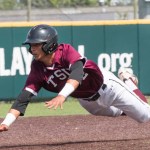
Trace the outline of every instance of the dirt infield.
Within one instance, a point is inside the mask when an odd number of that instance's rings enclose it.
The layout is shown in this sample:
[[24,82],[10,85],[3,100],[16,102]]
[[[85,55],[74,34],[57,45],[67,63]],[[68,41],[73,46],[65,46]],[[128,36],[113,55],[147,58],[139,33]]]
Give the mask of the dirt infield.
[[77,115],[75,116],[42,117],[24,118],[19,118],[11,127],[9,131],[0,133],[0,149],[4,150],[150,150],[150,122],[141,124],[136,122],[128,117],[127,116],[123,116],[115,118],[107,117],[98,117],[90,115]]

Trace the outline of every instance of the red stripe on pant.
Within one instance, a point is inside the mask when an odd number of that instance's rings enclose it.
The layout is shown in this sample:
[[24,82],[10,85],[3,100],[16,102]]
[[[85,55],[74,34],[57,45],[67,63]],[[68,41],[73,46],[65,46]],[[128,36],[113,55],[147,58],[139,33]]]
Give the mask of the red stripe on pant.
[[139,98],[140,96],[140,99],[147,103],[148,103],[147,99],[145,97],[141,92],[139,89],[136,89],[132,91],[135,93]]
[[128,85],[129,88],[142,100],[147,103],[148,103],[148,100],[146,98],[138,88],[137,86],[132,79],[133,78],[129,78],[129,79],[124,81],[126,85]]

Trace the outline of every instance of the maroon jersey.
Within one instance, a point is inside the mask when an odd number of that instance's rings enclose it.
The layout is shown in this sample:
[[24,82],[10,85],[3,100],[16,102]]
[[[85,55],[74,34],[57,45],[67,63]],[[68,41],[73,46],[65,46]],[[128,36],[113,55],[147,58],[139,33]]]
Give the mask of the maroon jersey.
[[90,60],[86,60],[86,58],[81,57],[81,56],[71,45],[67,44],[60,44],[55,52],[55,54],[52,65],[48,67],[46,67],[43,63],[39,61],[33,60],[31,66],[31,70],[26,82],[24,89],[28,91],[29,91],[35,95],[37,95],[37,94],[41,88],[43,88],[47,90],[52,92],[59,93],[64,86],[69,77],[70,73],[70,66],[79,60],[82,60],[84,64],[84,74],[83,79],[80,86],[71,94],[72,97],[79,98],[87,98],[95,94],[99,89],[103,83],[103,76],[99,68],[94,62]]

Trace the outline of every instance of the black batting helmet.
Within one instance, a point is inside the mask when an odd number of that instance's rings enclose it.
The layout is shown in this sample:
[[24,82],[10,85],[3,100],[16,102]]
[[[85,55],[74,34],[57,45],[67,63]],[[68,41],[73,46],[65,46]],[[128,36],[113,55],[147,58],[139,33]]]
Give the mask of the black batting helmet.
[[[48,25],[42,24],[35,26],[30,29],[27,35],[25,42],[24,41],[23,45],[27,44],[31,45],[29,44],[39,43],[43,43],[42,49],[46,54],[50,54],[56,50],[58,46],[58,36],[57,32],[55,28]],[[31,46],[29,49],[29,52],[31,52]]]

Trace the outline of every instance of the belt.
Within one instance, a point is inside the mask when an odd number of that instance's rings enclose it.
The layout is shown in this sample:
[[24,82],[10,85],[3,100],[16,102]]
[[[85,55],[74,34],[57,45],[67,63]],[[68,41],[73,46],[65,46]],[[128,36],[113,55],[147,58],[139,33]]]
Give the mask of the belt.
[[[95,101],[101,96],[98,92],[92,96],[88,98],[83,98],[83,100],[91,101]],[[101,87],[102,90],[106,90],[104,89],[108,86],[105,84],[104,83]]]

